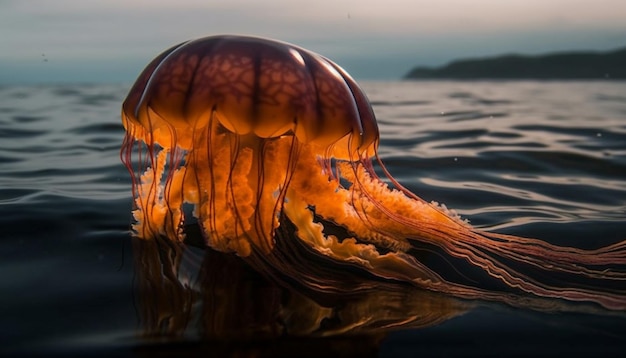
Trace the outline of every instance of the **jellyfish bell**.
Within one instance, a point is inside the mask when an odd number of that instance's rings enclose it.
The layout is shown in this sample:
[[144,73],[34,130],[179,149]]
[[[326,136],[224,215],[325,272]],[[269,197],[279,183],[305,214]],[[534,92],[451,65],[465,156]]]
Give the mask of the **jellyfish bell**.
[[[373,286],[371,279],[407,282],[425,288],[470,298],[481,298],[513,302],[519,299],[508,291],[532,296],[594,302],[611,309],[626,309],[626,293],[622,284],[626,278],[626,244],[622,242],[590,251],[552,245],[544,241],[479,231],[439,204],[426,202],[400,185],[386,170],[377,154],[378,132],[375,116],[364,92],[344,70],[326,58],[293,45],[266,39],[236,36],[213,36],[176,45],[155,58],[137,79],[122,107],[122,120],[127,133],[121,155],[133,178],[135,235],[146,239],[163,236],[180,241],[185,240],[185,224],[197,221],[205,244],[218,251],[237,254],[259,270],[285,282],[296,283],[317,291],[346,292]],[[485,287],[475,284],[483,280],[494,282]],[[433,257],[444,257],[433,265]]]
[[[153,139],[163,145],[175,145],[188,150],[194,144],[189,142],[195,129],[206,127],[210,119],[216,121],[225,129],[240,136],[248,135],[260,138],[275,138],[290,133],[296,136],[300,142],[309,143],[319,148],[334,147],[333,156],[346,157],[348,145],[355,152],[368,150],[378,137],[378,130],[373,113],[363,92],[349,75],[335,64],[316,54],[287,44],[258,38],[234,36],[217,36],[187,42],[173,47],[156,58],[144,71],[131,90],[123,106],[124,122],[127,129],[143,128],[141,139]],[[171,130],[184,134],[175,137]]]

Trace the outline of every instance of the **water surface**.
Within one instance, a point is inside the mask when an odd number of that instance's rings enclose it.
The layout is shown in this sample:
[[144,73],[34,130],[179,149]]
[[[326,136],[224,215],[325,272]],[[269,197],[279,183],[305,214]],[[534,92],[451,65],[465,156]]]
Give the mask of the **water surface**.
[[[141,338],[135,294],[136,276],[129,233],[131,199],[129,175],[118,158],[124,132],[119,119],[120,105],[130,85],[53,85],[48,86],[0,87],[0,293],[0,354],[77,356],[94,355],[206,354],[219,346],[223,355],[238,349],[219,342],[184,341],[163,348],[163,340]],[[580,247],[593,247],[626,239],[626,82],[374,82],[362,84],[377,113],[382,137],[380,152],[389,170],[402,184],[425,199],[444,203],[478,227]],[[626,318],[619,314],[544,313],[481,302],[464,314],[427,328],[402,330],[381,337],[368,353],[389,356],[583,355],[613,356],[626,349]],[[281,339],[261,346],[282,345],[280,352],[303,353],[302,347],[322,346],[325,341]],[[344,344],[358,352],[359,340],[349,336]]]

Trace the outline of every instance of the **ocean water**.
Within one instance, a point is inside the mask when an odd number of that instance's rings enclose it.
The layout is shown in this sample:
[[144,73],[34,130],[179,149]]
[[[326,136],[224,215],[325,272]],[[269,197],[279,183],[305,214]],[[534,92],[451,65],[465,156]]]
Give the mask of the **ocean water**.
[[[535,311],[486,302],[474,302],[465,312],[421,328],[407,328],[376,335],[326,339],[311,337],[210,341],[187,336],[173,338],[167,335],[145,334],[144,310],[150,309],[137,291],[142,275],[132,252],[138,248],[129,235],[131,200],[130,176],[118,157],[124,133],[120,120],[120,106],[131,84],[114,85],[0,86],[0,317],[0,356],[119,356],[282,355],[323,353],[325,346],[334,353],[388,356],[618,356],[626,347],[626,315],[622,312],[564,313]],[[362,84],[376,112],[381,132],[380,154],[391,174],[407,188],[427,200],[447,204],[476,227],[580,247],[589,247],[626,240],[626,82],[366,82]]]

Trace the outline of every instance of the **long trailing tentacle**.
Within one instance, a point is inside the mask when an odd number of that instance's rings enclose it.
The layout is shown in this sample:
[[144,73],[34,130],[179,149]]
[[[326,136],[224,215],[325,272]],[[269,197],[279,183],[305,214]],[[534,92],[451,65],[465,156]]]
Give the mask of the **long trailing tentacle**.
[[[363,198],[377,208],[391,222],[396,222],[400,232],[408,233],[407,238],[414,244],[426,243],[440,248],[448,255],[462,259],[474,266],[479,267],[490,276],[512,288],[543,297],[562,298],[573,301],[592,301],[611,309],[626,309],[626,240],[605,247],[589,250],[572,247],[557,246],[541,240],[488,232],[480,231],[461,221],[451,219],[452,215],[445,213],[445,209],[422,201],[408,200],[405,209],[396,198],[406,197],[404,188],[395,193],[396,201],[390,201],[386,197],[392,191],[374,177],[363,167],[352,180],[359,184],[354,188],[354,195]],[[432,211],[433,218],[427,218],[422,214],[426,211]],[[413,213],[407,212],[411,207],[420,212]],[[455,290],[457,294],[463,293],[464,289]],[[470,294],[472,290],[468,288],[465,293]]]

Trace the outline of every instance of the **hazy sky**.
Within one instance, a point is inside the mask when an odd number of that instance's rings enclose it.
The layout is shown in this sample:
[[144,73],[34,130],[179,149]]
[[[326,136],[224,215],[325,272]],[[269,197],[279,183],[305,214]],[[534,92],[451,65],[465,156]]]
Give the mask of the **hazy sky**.
[[281,0],[221,0],[0,0],[0,83],[39,82],[131,82],[151,59],[166,48],[188,39],[223,33],[247,34],[281,39],[320,53],[336,61],[358,79],[398,79],[416,65],[441,65],[460,57],[475,57],[514,52],[532,54],[564,50],[605,50],[626,46],[626,2],[622,0],[318,0],[311,1]]

